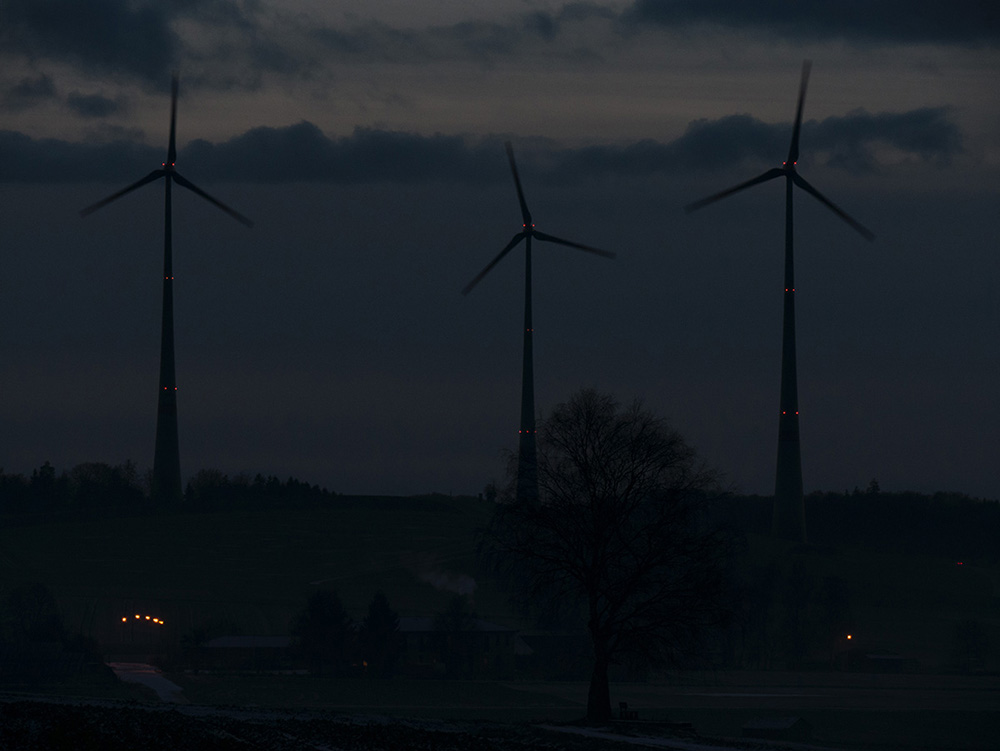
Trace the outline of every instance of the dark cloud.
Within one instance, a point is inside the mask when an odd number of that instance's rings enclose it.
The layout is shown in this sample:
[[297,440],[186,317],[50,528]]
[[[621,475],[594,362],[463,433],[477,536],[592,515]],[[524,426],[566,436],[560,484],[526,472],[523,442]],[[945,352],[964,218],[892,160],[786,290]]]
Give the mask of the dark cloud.
[[254,28],[254,24],[237,3],[227,0],[157,2],[153,0],[96,0],[90,3],[73,0],[7,0],[3,7],[3,22],[0,26],[0,45],[5,53],[21,55],[30,60],[51,60],[68,63],[88,72],[132,77],[158,84],[167,79],[183,56],[185,44],[174,28],[174,22],[180,18],[192,20],[209,29],[223,27],[248,31]]
[[[572,182],[603,174],[638,176],[721,169],[741,164],[777,164],[787,154],[792,124],[768,124],[747,115],[733,115],[714,120],[699,120],[691,123],[683,135],[673,141],[665,143],[648,140],[622,146],[605,145],[569,150],[553,150],[538,158],[548,179],[561,182]],[[879,168],[878,149],[888,147],[923,161],[945,162],[963,149],[960,130],[949,118],[949,108],[923,108],[908,112],[871,114],[861,109],[844,116],[805,122],[802,127],[801,141],[803,153],[812,162],[856,172],[868,172]]]
[[51,183],[108,180],[113,181],[131,181],[143,175],[135,170],[148,170],[162,162],[165,151],[128,141],[118,141],[98,144],[88,143],[72,143],[55,139],[35,139],[18,132],[0,131],[0,161],[5,179],[16,182],[35,183]]
[[819,122],[811,122],[803,125],[803,137],[818,150],[825,153],[827,164],[855,171],[869,171],[877,168],[878,162],[875,151],[881,144],[924,160],[945,162],[963,150],[960,130],[948,118],[949,108],[922,108],[901,114],[888,113],[872,114],[860,109],[842,117],[831,117]]
[[372,19],[346,27],[313,27],[308,17],[267,8],[256,2],[241,3],[230,0],[175,0],[169,3],[152,0],[101,0],[93,3],[74,0],[10,0],[4,4],[4,17],[0,29],[0,52],[32,61],[65,63],[91,75],[111,75],[140,80],[148,86],[162,86],[171,71],[192,64],[201,69],[199,83],[218,88],[254,88],[260,85],[262,72],[271,71],[286,75],[306,75],[325,63],[341,61],[369,63],[421,63],[443,61],[474,61],[489,65],[495,58],[514,56],[532,42],[548,45],[558,38],[567,25],[597,18],[611,21],[617,14],[594,3],[572,3],[555,12],[532,12],[512,16],[502,22],[470,20],[448,25],[400,28]]
[[479,179],[484,172],[488,174],[489,157],[485,143],[471,144],[460,136],[435,135],[427,136],[358,127],[351,136],[330,139],[311,123],[304,122],[287,128],[257,128],[222,144],[195,141],[182,151],[178,159],[198,165],[200,169],[218,179],[254,182],[325,181],[340,183],[383,182],[404,182],[441,179]]
[[377,21],[370,21],[350,29],[324,28],[312,31],[311,35],[340,58],[364,62],[415,63],[458,60],[477,60],[487,62],[493,58],[512,54],[531,42],[553,43],[569,24],[586,22],[591,19],[615,20],[618,14],[607,8],[591,3],[580,2],[567,4],[555,13],[539,11],[516,16],[504,23],[472,21],[423,28],[399,29]]
[[4,107],[9,110],[18,111],[30,108],[54,99],[56,95],[56,88],[50,76],[43,74],[33,78],[23,78],[15,85],[3,93],[2,99]]
[[253,88],[260,85],[262,71],[273,71],[287,76],[306,75],[328,62],[415,64],[446,61],[473,61],[487,66],[498,59],[527,54],[565,55],[588,60],[601,58],[593,49],[575,47],[574,33],[593,21],[603,25],[605,33],[647,27],[686,28],[704,23],[739,29],[756,29],[794,39],[825,39],[996,44],[1000,39],[1000,14],[995,3],[972,0],[943,3],[926,0],[846,0],[836,3],[778,0],[749,3],[738,0],[636,0],[624,13],[594,2],[571,2],[555,10],[513,14],[499,22],[472,20],[446,25],[400,28],[374,19],[347,26],[315,28],[307,16],[234,0],[175,0],[166,3],[153,0],[6,0],[0,29],[0,52],[37,63],[51,61],[69,64],[86,73],[136,78],[149,86],[162,86],[172,70],[192,63],[201,68],[201,83],[220,88]]
[[[282,128],[259,127],[218,145],[197,139],[181,150],[178,162],[211,179],[256,183],[327,182],[341,184],[432,181],[437,180],[483,182],[506,178],[500,137],[476,138],[437,134],[430,136],[358,127],[350,136],[330,138],[308,121]],[[648,175],[713,170],[744,163],[773,164],[782,159],[788,147],[791,124],[768,124],[744,114],[692,122],[682,136],[668,143],[647,140],[621,146],[607,145],[567,149],[543,140],[527,141],[519,151],[519,160],[530,163],[540,179],[556,182],[572,182],[605,175],[642,177]],[[803,123],[802,146],[811,161],[856,171],[877,169],[879,148],[884,145],[923,161],[944,161],[961,151],[961,135],[947,108],[926,108],[903,113],[870,114],[860,109],[847,115]],[[134,179],[162,159],[161,151],[123,141],[103,144],[75,144],[54,140],[35,140],[20,133],[0,132],[0,158],[7,180],[29,182]]]
[[575,2],[564,5],[557,14],[559,20],[567,22],[579,22],[594,19],[614,20],[618,18],[618,13],[608,7],[588,2]]
[[122,111],[123,107],[120,101],[96,94],[86,95],[79,92],[71,92],[66,99],[67,105],[75,112],[83,117],[102,118]]
[[180,41],[170,26],[169,4],[150,2],[134,2],[130,0],[102,0],[98,2],[78,2],[74,0],[9,0],[4,7],[4,19],[0,39],[6,51],[19,53],[31,59],[44,58],[72,63],[88,70],[137,76],[141,78],[163,80],[176,62]]
[[776,33],[789,38],[867,40],[909,42],[981,43],[996,44],[1000,39],[1000,6],[991,0],[955,0],[951,2],[936,0],[841,0],[834,2],[819,0],[759,0],[755,2],[740,0],[636,0],[631,8],[623,14],[623,20],[632,24],[650,24],[671,27],[681,27],[699,23],[714,24],[732,28],[755,28]]
[[471,59],[486,59],[498,55],[507,55],[515,49],[524,35],[524,28],[485,22],[462,22],[457,24],[416,30],[395,28],[381,22],[372,21],[348,30],[329,28],[316,29],[310,34],[339,59],[366,62],[417,63]]
[[524,18],[524,27],[547,41],[553,40],[556,36],[558,32],[558,25],[556,20],[551,14],[543,12],[536,12],[528,15]]

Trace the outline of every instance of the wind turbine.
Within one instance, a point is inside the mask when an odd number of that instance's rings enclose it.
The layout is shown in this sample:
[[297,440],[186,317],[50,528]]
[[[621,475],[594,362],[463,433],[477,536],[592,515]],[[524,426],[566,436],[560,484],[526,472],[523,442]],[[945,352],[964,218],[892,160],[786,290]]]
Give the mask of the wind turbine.
[[557,237],[536,230],[524,196],[511,144],[506,141],[505,146],[517,193],[523,220],[522,228],[499,253],[462,291],[465,296],[516,246],[523,240],[525,244],[524,330],[523,339],[521,413],[520,421],[516,496],[518,500],[533,502],[538,499],[536,437],[533,374],[533,337],[531,291],[531,259],[532,239],[558,244],[613,259],[616,254]]
[[165,186],[164,252],[160,366],[157,421],[152,484],[153,498],[171,501],[180,499],[182,492],[178,441],[175,362],[174,357],[172,243],[172,214],[171,191],[173,182],[186,188],[213,204],[248,227],[253,226],[251,221],[205,192],[176,171],[176,146],[175,139],[178,90],[178,78],[176,74],[172,77],[170,129],[167,159],[161,166],[136,182],[79,212],[84,217],[129,193],[163,177]]
[[811,65],[807,59],[803,65],[797,109],[788,156],[781,167],[773,168],[752,179],[688,205],[685,210],[693,211],[745,189],[782,176],[786,181],[785,252],[782,357],[778,446],[772,526],[772,536],[802,542],[806,539],[800,447],[795,344],[795,290],[793,260],[793,185],[810,194],[831,210],[869,241],[874,239],[873,233],[840,209],[797,173],[796,167],[799,154],[799,140],[804,102]]

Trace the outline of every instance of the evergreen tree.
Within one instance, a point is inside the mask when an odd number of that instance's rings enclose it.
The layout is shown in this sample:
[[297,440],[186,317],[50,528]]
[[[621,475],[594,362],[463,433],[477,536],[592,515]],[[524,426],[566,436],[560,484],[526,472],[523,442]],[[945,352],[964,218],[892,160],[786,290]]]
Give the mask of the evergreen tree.
[[363,659],[367,666],[367,673],[378,678],[387,678],[392,676],[395,672],[402,649],[402,640],[399,631],[399,616],[390,606],[386,595],[378,590],[371,601],[359,635]]

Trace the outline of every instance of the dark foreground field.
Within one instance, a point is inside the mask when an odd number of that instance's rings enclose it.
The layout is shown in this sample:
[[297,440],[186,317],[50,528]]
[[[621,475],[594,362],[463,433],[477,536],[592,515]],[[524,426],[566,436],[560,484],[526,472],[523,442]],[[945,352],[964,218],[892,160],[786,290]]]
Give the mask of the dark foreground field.
[[[0,748],[163,749],[187,748],[254,749],[547,749],[590,750],[646,747],[704,751],[711,749],[838,749],[846,751],[995,751],[1000,737],[1000,677],[824,673],[728,672],[673,674],[668,680],[612,684],[613,701],[627,701],[639,714],[639,721],[591,728],[578,724],[585,710],[587,685],[582,682],[392,680],[388,681],[318,680],[305,676],[168,675],[184,691],[167,704],[133,686],[132,700],[0,695]],[[754,720],[797,717],[809,724],[812,734],[808,744],[741,739],[742,726]]]
[[316,711],[242,710],[190,706],[169,708],[112,703],[59,703],[52,700],[12,700],[0,701],[0,749],[63,749],[112,751],[141,748],[150,751],[188,749],[250,750],[335,749],[342,751],[413,749],[433,749],[437,751],[513,751],[531,749],[565,749],[569,751],[623,750],[635,747],[627,742],[561,731],[528,724],[389,719],[385,717],[340,715]]

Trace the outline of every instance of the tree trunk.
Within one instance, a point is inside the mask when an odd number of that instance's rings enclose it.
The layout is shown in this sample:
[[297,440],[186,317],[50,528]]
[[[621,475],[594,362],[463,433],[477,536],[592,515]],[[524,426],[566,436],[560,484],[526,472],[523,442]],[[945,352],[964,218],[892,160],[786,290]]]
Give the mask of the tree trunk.
[[588,695],[587,719],[590,721],[603,722],[611,720],[612,716],[608,676],[608,659],[606,653],[595,645],[595,658]]

